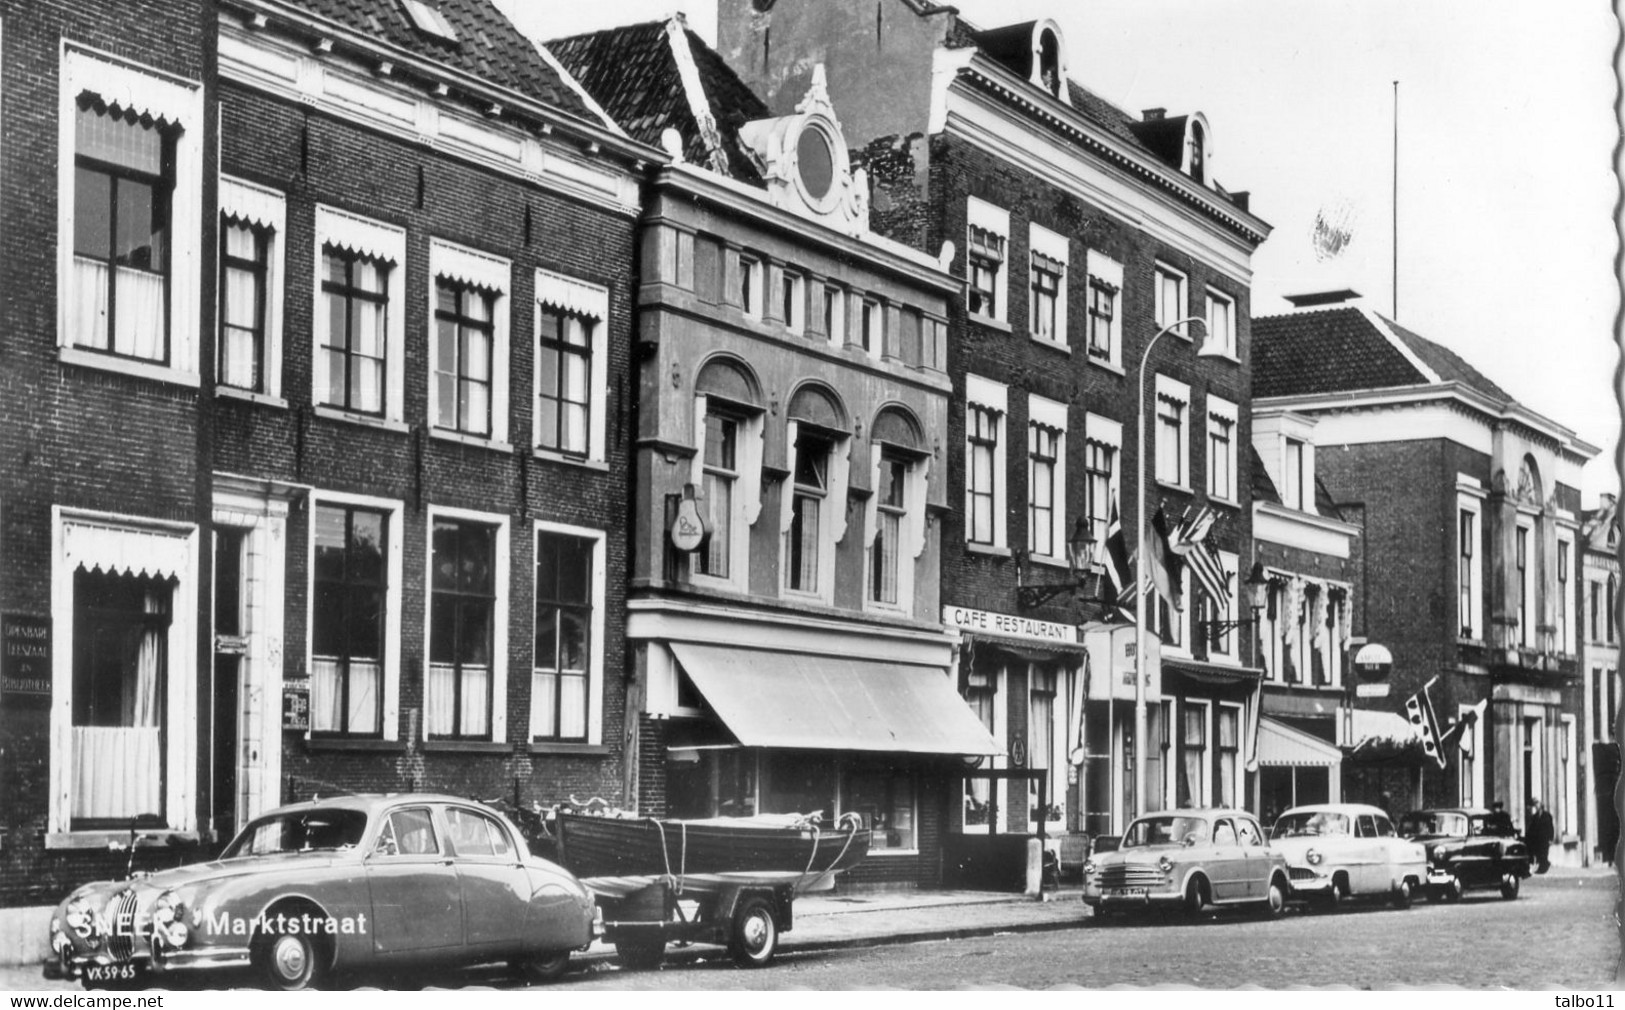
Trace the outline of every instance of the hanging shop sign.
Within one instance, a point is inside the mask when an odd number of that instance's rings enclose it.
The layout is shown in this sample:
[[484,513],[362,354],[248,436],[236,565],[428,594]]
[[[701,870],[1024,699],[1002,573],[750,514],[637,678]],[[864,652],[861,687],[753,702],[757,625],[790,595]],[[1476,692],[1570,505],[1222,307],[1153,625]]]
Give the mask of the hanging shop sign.
[[310,727],[310,694],[308,682],[285,682],[283,688],[282,729],[290,731],[308,731]]

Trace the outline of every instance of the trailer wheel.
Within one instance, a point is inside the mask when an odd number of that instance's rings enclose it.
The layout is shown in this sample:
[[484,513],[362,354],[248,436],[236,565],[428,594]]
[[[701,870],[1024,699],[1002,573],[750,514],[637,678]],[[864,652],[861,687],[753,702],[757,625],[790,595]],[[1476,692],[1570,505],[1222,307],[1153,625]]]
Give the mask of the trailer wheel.
[[757,968],[768,965],[776,953],[779,935],[772,903],[764,897],[754,895],[744,900],[739,906],[734,916],[729,950],[736,964],[742,967]]
[[665,945],[664,941],[657,939],[616,940],[616,962],[621,968],[631,971],[656,970],[662,963]]

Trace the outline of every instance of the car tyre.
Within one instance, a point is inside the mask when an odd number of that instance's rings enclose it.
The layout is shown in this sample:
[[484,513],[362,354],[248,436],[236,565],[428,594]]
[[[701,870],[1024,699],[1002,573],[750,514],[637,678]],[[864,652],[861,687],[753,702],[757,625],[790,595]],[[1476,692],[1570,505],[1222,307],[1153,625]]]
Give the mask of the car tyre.
[[1513,900],[1518,897],[1520,890],[1520,880],[1516,874],[1508,872],[1502,874],[1500,888],[1501,897],[1505,900]]
[[537,984],[552,982],[563,976],[570,967],[571,951],[565,950],[540,954],[516,963],[515,967],[528,983]]
[[[1269,881],[1266,899],[1262,907],[1262,915],[1266,918],[1274,919],[1282,916],[1286,910],[1287,898],[1287,890],[1281,879],[1277,876]],[[1333,893],[1337,891],[1334,886]]]
[[1347,896],[1347,885],[1341,877],[1334,879],[1325,896],[1320,899],[1319,906],[1320,912],[1329,913],[1337,912],[1342,907]]
[[733,919],[729,947],[729,951],[735,963],[741,967],[758,968],[767,966],[776,954],[779,932],[772,903],[763,896],[753,896],[746,899],[737,909]]
[[1445,900],[1450,903],[1458,902],[1463,898],[1464,890],[1462,883],[1458,877],[1452,877],[1450,881],[1441,888]]
[[1391,894],[1391,903],[1394,908],[1403,910],[1411,907],[1413,899],[1413,892],[1411,880],[1407,878],[1400,881]]
[[1184,911],[1187,917],[1194,919],[1201,917],[1210,907],[1210,894],[1206,878],[1200,875],[1196,875],[1191,878],[1187,885],[1184,902]]
[[256,945],[255,964],[268,988],[279,991],[296,991],[317,988],[323,979],[322,954],[308,933],[265,933]]
[[664,941],[657,939],[639,939],[616,941],[616,962],[622,968],[629,971],[642,971],[658,969],[663,959],[665,946]]

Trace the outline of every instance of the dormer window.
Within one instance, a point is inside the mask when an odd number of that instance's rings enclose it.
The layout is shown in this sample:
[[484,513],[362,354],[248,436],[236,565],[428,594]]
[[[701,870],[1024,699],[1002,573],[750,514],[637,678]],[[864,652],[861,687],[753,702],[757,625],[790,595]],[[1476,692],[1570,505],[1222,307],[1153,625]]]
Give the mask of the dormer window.
[[415,28],[421,32],[443,42],[454,43],[459,41],[458,33],[438,8],[422,0],[401,0],[402,6]]
[[1190,177],[1197,182],[1204,182],[1204,131],[1199,123],[1193,123],[1190,130],[1190,135],[1188,140],[1189,150],[1188,160]]
[[1193,113],[1187,117],[1183,141],[1183,149],[1180,154],[1182,171],[1195,183],[1206,186],[1210,185],[1208,167],[1211,157],[1211,130],[1202,113]]

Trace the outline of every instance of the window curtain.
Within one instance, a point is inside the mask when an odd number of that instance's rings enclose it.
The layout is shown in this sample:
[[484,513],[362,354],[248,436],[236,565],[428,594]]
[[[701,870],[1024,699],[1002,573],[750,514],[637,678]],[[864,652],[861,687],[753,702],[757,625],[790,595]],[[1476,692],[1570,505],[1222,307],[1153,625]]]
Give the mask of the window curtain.
[[[259,318],[258,281],[252,272],[240,269],[230,269],[226,271],[224,301],[226,315],[223,328],[221,346],[220,380],[223,384],[244,389],[257,389],[255,336]],[[227,238],[235,246],[236,238]],[[242,255],[240,250],[232,249],[235,254]],[[253,255],[253,250],[249,249],[246,255]]]
[[[162,815],[162,699],[168,628],[161,625],[138,629],[132,668],[128,668],[124,680],[118,726],[73,726],[73,809],[75,817],[128,819],[144,815]],[[149,614],[166,614],[169,591],[167,585],[146,592],[143,610]]]
[[[114,353],[160,362],[164,359],[165,309],[166,284],[164,276],[137,269],[118,267],[115,274],[117,307],[114,326]],[[154,234],[154,245],[161,243],[162,234]]]
[[108,265],[99,261],[75,255],[75,284],[70,306],[72,334],[71,339],[74,345],[100,350],[109,350],[107,316],[109,304]]
[[311,687],[312,731],[344,731],[355,734],[372,734],[380,731],[378,702],[382,679],[381,666],[377,661],[349,660],[349,685],[348,726],[344,724],[345,709],[342,686],[343,670],[342,660],[315,658],[312,662]]
[[564,739],[585,738],[587,730],[587,689],[588,679],[584,673],[558,673],[550,671],[534,671],[532,685],[531,720],[534,735],[546,737],[555,736]]

